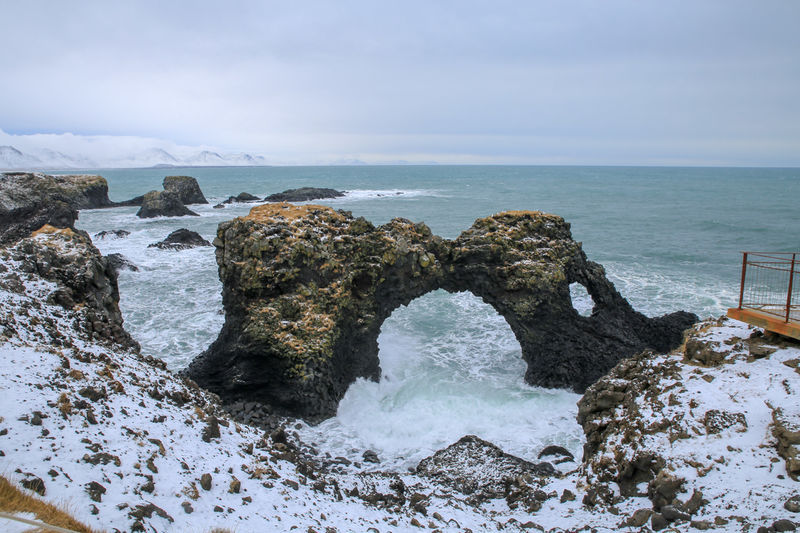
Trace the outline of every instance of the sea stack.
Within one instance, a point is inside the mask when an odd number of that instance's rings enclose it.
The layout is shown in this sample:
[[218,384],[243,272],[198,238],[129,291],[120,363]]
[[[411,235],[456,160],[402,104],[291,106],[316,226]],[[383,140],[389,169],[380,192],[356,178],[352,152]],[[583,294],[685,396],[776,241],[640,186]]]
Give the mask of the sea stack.
[[[281,203],[254,207],[248,216],[221,223],[215,241],[226,319],[218,339],[186,371],[198,383],[230,400],[250,399],[271,405],[277,412],[316,420],[332,416],[348,386],[359,376],[376,380],[380,374],[377,339],[383,322],[398,307],[432,290],[469,291],[494,307],[509,323],[522,349],[527,368],[525,379],[529,384],[583,390],[623,358],[649,348],[667,352],[681,343],[683,331],[698,319],[694,314],[680,312],[653,319],[636,312],[611,284],[600,265],[587,260],[579,244],[572,239],[568,224],[560,216],[528,211],[507,212],[480,219],[454,241],[436,237],[426,225],[399,218],[377,228],[366,220],[322,206]],[[591,317],[582,316],[573,308],[568,288],[573,281],[584,285],[596,304]]]
[[170,191],[150,191],[144,195],[141,207],[135,215],[141,218],[152,218],[160,216],[174,217],[183,216],[199,216],[198,214],[188,209],[181,201],[177,193]]

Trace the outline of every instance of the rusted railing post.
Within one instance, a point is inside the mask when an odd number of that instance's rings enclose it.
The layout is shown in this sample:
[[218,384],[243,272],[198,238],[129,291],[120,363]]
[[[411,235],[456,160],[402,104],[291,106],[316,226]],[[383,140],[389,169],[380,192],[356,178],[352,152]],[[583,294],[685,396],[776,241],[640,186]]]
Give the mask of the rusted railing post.
[[789,280],[787,297],[786,308],[786,312],[785,321],[788,323],[790,319],[791,305],[792,294],[793,288],[793,283],[795,271],[796,259],[796,254],[793,253],[792,256],[791,265],[789,273]]
[[743,296],[744,292],[746,271],[747,263],[747,259],[748,253],[743,251],[742,271],[741,276],[741,280],[739,300],[739,309],[742,309],[743,303]]

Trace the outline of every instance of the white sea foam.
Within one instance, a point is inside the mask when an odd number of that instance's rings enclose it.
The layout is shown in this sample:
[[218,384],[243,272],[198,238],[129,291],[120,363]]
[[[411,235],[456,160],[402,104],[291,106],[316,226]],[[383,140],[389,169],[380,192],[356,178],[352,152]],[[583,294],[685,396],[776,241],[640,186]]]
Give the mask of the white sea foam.
[[577,394],[566,391],[542,389],[525,384],[523,378],[526,366],[522,360],[519,346],[509,326],[492,308],[469,293],[449,294],[438,291],[417,299],[406,308],[400,308],[384,323],[379,341],[383,375],[379,383],[359,380],[351,386],[340,404],[337,416],[315,427],[305,427],[300,433],[324,452],[358,461],[364,449],[374,449],[383,461],[380,467],[404,468],[414,466],[423,458],[469,434],[475,434],[500,446],[506,451],[534,461],[539,451],[548,444],[560,444],[578,455],[583,433],[575,421]]

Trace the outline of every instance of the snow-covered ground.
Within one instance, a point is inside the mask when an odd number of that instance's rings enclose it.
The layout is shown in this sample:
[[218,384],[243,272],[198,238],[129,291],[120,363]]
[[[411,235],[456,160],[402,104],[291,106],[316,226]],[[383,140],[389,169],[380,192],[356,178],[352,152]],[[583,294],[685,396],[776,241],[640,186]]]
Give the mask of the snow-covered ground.
[[[624,372],[611,371],[610,384],[632,394],[618,405],[594,416],[610,424],[589,463],[567,461],[557,465],[564,475],[507,480],[506,495],[477,501],[445,482],[409,472],[364,472],[354,465],[332,471],[322,469],[292,436],[292,426],[272,434],[235,422],[218,407],[216,398],[169,372],[161,362],[90,339],[74,324],[82,311],[45,303],[58,285],[23,270],[14,258],[0,250],[0,472],[14,482],[41,489],[43,499],[65,506],[78,520],[100,530],[209,531],[218,526],[237,532],[262,531],[342,532],[349,531],[447,531],[614,530],[653,509],[646,480],[636,487],[638,493],[619,498],[620,490],[604,473],[644,450],[664,459],[660,475],[684,479],[676,504],[690,500],[696,490],[703,494],[690,519],[671,523],[679,531],[708,527],[723,531],[742,531],[800,517],[783,506],[800,487],[786,472],[786,461],[777,451],[772,418],[779,408],[783,418],[798,421],[798,346],[755,344],[749,340],[753,329],[731,320],[697,326],[693,340],[724,355],[713,367],[687,362],[684,351],[637,357],[635,371],[647,385],[628,386]],[[35,237],[51,246],[61,246],[62,234],[46,234]],[[609,485],[610,498],[594,497],[602,484]]]

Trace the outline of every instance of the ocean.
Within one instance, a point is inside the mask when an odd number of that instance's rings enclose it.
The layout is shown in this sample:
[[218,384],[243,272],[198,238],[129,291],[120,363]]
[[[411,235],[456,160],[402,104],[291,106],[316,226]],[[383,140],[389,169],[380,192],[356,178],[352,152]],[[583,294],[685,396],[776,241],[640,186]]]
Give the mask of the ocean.
[[[737,301],[742,251],[798,251],[800,169],[747,168],[466,166],[334,166],[326,167],[273,167],[118,169],[97,171],[109,181],[109,196],[118,202],[160,187],[165,174],[194,176],[211,204],[190,206],[200,217],[137,219],[135,207],[81,211],[77,227],[88,231],[103,254],[122,253],[141,269],[119,273],[120,304],[128,331],[141,343],[143,352],[164,359],[173,370],[181,369],[215,339],[224,320],[213,247],[174,252],[147,247],[181,226],[212,240],[219,222],[246,214],[254,204],[233,204],[217,210],[211,206],[242,191],[262,196],[301,186],[330,187],[348,192],[344,198],[316,201],[381,224],[397,216],[424,222],[438,235],[452,239],[479,217],[510,209],[540,210],[565,217],[590,260],[601,263],[619,291],[641,312],[653,316],[684,309],[705,317],[721,315]],[[580,457],[583,434],[575,421],[577,393],[528,386],[523,380],[525,366],[511,329],[493,309],[469,293],[450,294],[437,290],[398,310],[384,323],[379,340],[383,376],[379,384],[361,380],[350,386],[336,417],[313,427],[300,423],[299,434],[321,452],[357,460],[365,448],[377,451],[384,467],[406,468],[466,434],[475,434],[531,461],[548,443],[564,446]],[[572,295],[576,309],[585,313],[591,309],[591,300],[577,288]],[[97,232],[116,229],[131,231],[127,238],[93,238]]]

